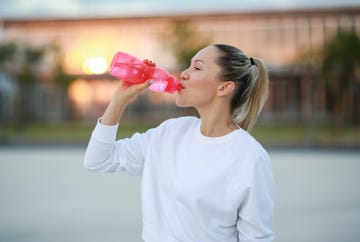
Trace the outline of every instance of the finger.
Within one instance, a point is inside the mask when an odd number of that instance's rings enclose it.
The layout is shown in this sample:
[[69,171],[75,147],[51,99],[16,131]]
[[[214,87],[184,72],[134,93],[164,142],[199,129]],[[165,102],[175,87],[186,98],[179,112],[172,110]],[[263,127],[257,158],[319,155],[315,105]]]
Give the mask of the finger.
[[136,85],[137,90],[140,91],[149,87],[150,86],[152,81],[150,80],[148,80],[143,83]]
[[138,94],[140,92],[145,89],[150,85],[150,81],[146,81],[146,82],[139,84],[133,85],[127,88],[127,92],[130,96],[134,96]]
[[146,60],[143,60],[144,63],[149,66],[154,67],[157,65],[152,61],[148,59],[144,59]]

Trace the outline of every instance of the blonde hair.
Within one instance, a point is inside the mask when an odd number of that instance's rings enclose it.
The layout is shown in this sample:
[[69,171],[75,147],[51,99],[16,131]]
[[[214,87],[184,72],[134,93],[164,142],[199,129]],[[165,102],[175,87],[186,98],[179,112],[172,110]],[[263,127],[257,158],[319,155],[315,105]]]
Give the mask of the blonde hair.
[[232,46],[221,44],[216,44],[215,47],[217,47],[220,52],[217,62],[221,69],[222,70],[219,77],[221,81],[232,81],[236,84],[236,88],[232,97],[230,105],[230,109],[233,122],[238,125],[243,129],[249,131],[253,128],[268,96],[268,92],[269,80],[268,73],[263,62],[259,59],[255,58],[250,58],[241,50]]

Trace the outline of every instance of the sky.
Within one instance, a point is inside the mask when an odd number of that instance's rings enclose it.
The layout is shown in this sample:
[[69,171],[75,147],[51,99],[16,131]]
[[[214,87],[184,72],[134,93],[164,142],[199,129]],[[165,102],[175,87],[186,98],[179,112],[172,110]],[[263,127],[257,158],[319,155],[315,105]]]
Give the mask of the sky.
[[133,16],[166,15],[202,12],[221,12],[275,10],[290,9],[309,8],[328,7],[351,6],[360,6],[360,0],[260,0],[172,0],[0,0],[0,18],[8,18],[12,19],[17,18],[61,18],[94,17],[110,17]]

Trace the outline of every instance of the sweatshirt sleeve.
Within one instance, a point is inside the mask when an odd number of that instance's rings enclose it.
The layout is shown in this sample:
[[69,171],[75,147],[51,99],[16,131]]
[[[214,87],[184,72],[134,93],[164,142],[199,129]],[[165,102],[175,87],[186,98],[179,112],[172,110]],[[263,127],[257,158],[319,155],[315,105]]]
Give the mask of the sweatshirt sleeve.
[[274,185],[271,160],[265,152],[254,161],[253,172],[250,185],[246,191],[246,195],[238,211],[238,218],[237,225],[239,240],[241,242],[271,242],[274,238],[274,234],[272,229],[273,223],[274,192]]
[[102,124],[98,121],[93,131],[86,150],[84,160],[84,167],[91,171],[104,172],[112,172],[125,171],[130,175],[141,175],[147,150],[150,142],[151,137],[154,131],[153,129],[141,134],[135,133],[131,138],[127,138],[116,141],[116,136],[118,125],[111,126]]

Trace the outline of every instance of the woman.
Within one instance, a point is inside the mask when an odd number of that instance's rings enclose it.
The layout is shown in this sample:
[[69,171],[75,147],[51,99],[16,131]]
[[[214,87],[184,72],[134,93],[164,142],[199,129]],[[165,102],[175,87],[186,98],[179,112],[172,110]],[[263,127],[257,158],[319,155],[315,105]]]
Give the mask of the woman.
[[[143,227],[142,238],[147,242],[163,242],[188,241],[199,242],[272,241],[274,236],[272,230],[273,200],[274,187],[271,162],[267,153],[257,141],[247,132],[253,127],[266,99],[268,88],[268,75],[261,60],[247,57],[241,50],[228,45],[216,44],[202,49],[193,57],[190,67],[181,73],[181,84],[183,88],[177,95],[176,104],[181,107],[195,107],[201,117],[184,117],[168,120],[142,134],[136,133],[131,138],[114,141],[119,121],[130,99],[149,86],[150,81],[143,84],[129,86],[121,82],[104,114],[99,120],[92,134],[85,156],[85,167],[91,170],[103,172],[125,171],[131,175],[142,175],[142,199]],[[151,65],[152,61],[144,61]]]

